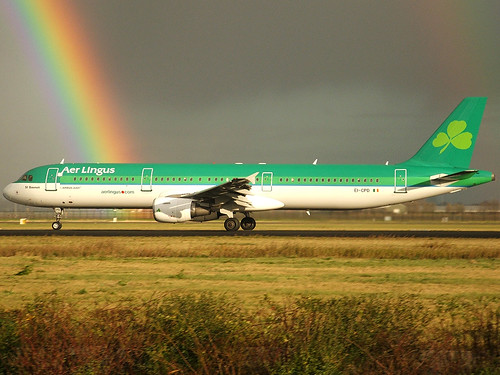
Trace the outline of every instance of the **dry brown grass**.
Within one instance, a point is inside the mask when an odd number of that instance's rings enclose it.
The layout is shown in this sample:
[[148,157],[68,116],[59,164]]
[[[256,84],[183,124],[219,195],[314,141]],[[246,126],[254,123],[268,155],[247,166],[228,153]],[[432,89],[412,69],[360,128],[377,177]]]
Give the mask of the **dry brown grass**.
[[64,257],[112,257],[117,258],[140,257],[203,257],[236,258],[279,257],[327,257],[393,259],[469,259],[486,258],[493,259],[500,258],[500,241],[492,239],[412,238],[405,239],[384,237],[362,238],[308,238],[252,237],[150,237],[50,237],[3,237],[0,246],[0,257],[19,256]]

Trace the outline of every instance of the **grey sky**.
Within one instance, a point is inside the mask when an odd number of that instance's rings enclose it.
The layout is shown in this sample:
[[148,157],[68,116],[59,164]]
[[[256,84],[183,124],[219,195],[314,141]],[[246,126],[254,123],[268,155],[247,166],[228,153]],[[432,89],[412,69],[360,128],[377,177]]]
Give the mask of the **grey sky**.
[[[138,162],[231,162],[309,163],[318,157],[320,163],[395,163],[410,158],[464,96],[489,96],[471,167],[500,173],[500,62],[499,25],[500,1],[305,1],[301,2],[279,1],[77,1],[76,7],[100,60],[100,65],[112,85],[117,102],[137,143],[132,151]],[[19,45],[19,37],[9,21],[5,7],[0,7],[0,80],[1,146],[0,183],[2,187],[32,166],[58,162],[68,155],[69,151],[46,103],[43,91],[33,72],[33,63]],[[498,181],[444,199],[469,203],[500,198]],[[2,197],[3,208],[9,206]]]

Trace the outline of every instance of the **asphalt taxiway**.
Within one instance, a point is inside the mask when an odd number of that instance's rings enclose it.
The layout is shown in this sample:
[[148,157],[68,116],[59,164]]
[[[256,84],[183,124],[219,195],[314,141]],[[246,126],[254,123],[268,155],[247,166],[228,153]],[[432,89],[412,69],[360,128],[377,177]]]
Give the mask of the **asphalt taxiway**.
[[404,238],[481,238],[500,239],[500,231],[448,231],[438,230],[434,231],[422,230],[262,230],[246,231],[240,230],[235,232],[231,232],[214,230],[105,230],[65,230],[63,229],[58,231],[50,230],[8,229],[10,230],[0,230],[0,237],[13,236],[45,236],[72,237],[76,236],[101,237],[207,237],[248,236],[253,237],[257,236],[264,237],[319,237],[324,238],[345,237],[360,238],[381,237]]

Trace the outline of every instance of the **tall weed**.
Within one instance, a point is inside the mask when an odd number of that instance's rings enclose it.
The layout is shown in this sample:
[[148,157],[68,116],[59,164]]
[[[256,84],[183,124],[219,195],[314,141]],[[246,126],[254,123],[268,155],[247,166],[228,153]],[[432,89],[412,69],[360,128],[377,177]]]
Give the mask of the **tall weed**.
[[237,297],[210,293],[192,294],[171,293],[142,303],[97,308],[80,308],[56,299],[37,300],[18,311],[0,311],[0,374],[122,374],[345,374],[403,374],[494,373],[499,366],[499,308],[485,303],[474,305],[458,300],[450,300],[431,306],[410,295],[399,297],[375,296],[345,297],[328,300],[301,298],[278,303],[264,297],[258,310],[243,310]]

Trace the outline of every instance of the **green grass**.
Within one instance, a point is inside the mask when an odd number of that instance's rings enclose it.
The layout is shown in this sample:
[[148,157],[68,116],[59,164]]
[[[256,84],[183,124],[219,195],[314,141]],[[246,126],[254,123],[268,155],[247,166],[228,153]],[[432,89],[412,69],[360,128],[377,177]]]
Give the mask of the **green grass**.
[[[396,296],[406,293],[413,293],[429,301],[441,295],[458,296],[468,299],[486,298],[498,304],[500,295],[499,259],[381,259],[284,257],[262,258],[188,257],[134,258],[92,257],[62,257],[12,256],[3,258],[0,267],[0,306],[7,308],[18,307],[40,296],[57,295],[67,301],[89,304],[101,304],[114,303],[129,299],[145,300],[159,293],[176,291],[185,292],[211,292],[237,294],[246,306],[256,306],[263,295],[270,295],[280,300],[293,296],[308,296],[328,298],[349,295],[377,294],[382,293]],[[19,272],[28,268],[32,271],[19,277]]]

